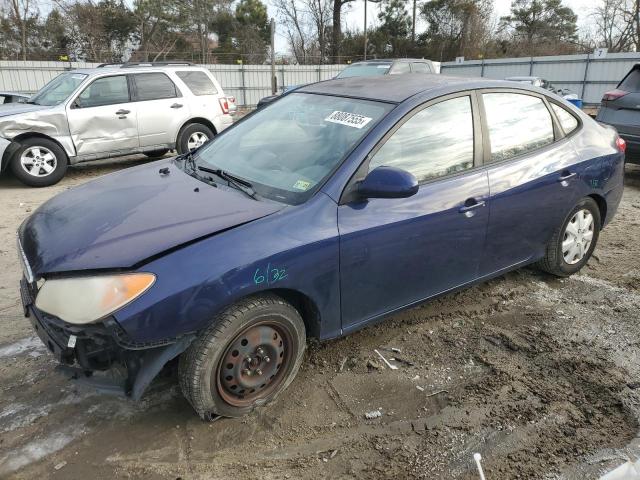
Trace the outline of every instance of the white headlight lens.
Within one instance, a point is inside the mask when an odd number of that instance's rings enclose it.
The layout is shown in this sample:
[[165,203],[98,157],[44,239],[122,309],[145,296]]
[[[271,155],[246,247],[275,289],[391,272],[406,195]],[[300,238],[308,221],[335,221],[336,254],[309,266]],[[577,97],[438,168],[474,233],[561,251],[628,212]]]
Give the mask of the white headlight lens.
[[35,302],[38,309],[73,324],[85,324],[95,322],[114,312],[141,295],[151,287],[155,280],[155,275],[148,273],[132,273],[101,276],[56,279],[46,280],[39,291]]

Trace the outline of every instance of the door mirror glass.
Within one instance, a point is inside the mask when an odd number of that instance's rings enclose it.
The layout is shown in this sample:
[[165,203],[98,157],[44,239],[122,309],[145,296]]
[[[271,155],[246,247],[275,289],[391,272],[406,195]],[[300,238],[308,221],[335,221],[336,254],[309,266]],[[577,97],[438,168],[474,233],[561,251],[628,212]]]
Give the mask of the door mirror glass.
[[384,166],[380,166],[371,171],[358,186],[357,192],[361,198],[407,198],[417,193],[419,188],[418,182],[415,176],[411,172],[394,167]]

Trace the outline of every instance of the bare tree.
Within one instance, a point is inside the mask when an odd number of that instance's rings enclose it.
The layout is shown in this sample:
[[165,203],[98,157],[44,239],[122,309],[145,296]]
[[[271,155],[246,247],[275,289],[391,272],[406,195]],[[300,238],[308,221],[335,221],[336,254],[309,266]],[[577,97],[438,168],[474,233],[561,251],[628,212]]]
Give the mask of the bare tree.
[[22,58],[25,62],[27,58],[28,40],[27,35],[28,21],[34,17],[37,17],[38,13],[37,6],[30,0],[4,0],[5,8],[8,8],[10,18],[16,25],[20,31],[21,43],[21,50]]
[[602,4],[597,7],[592,15],[593,16],[596,30],[596,43],[612,52],[619,52],[627,50],[631,47],[633,42],[632,35],[632,24],[627,17],[628,7],[628,0],[604,0]]
[[309,47],[313,42],[313,36],[306,22],[304,12],[301,5],[295,0],[275,0],[275,6],[277,7],[279,15],[285,27],[289,45],[297,62],[301,64],[306,64],[309,60],[310,51]]
[[342,34],[342,10],[344,6],[355,0],[333,0],[332,34],[331,48],[332,50],[333,63],[338,63],[341,50]]
[[332,19],[332,0],[305,0],[304,2],[306,9],[307,9],[315,27],[315,35],[317,38],[318,47],[320,58],[319,63],[323,63],[328,52],[327,46],[328,40],[327,35]]

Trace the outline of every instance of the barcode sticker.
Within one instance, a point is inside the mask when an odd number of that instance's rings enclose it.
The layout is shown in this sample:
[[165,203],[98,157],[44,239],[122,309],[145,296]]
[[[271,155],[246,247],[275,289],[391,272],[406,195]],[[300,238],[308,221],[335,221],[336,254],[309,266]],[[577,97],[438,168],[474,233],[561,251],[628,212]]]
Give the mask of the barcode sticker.
[[335,123],[352,127],[360,129],[367,125],[372,119],[372,118],[356,114],[348,113],[349,112],[333,111],[324,121]]

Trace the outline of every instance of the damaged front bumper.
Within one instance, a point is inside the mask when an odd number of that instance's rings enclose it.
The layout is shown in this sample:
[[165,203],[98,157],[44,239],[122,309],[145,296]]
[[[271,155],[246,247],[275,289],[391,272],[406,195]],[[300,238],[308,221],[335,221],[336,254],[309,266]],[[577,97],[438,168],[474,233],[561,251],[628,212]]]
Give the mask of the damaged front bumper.
[[[59,370],[71,374],[72,378],[96,388],[101,392],[128,396],[136,400],[140,399],[146,389],[165,364],[186,350],[194,339],[196,335],[186,335],[179,338],[150,343],[137,343],[132,340],[112,316],[102,322],[88,325],[72,325],[37,309],[35,305],[36,285],[22,278],[20,288],[25,317],[29,318],[36,333],[44,344],[60,363]],[[120,378],[108,378],[102,375],[93,376],[93,372],[115,370]]]

